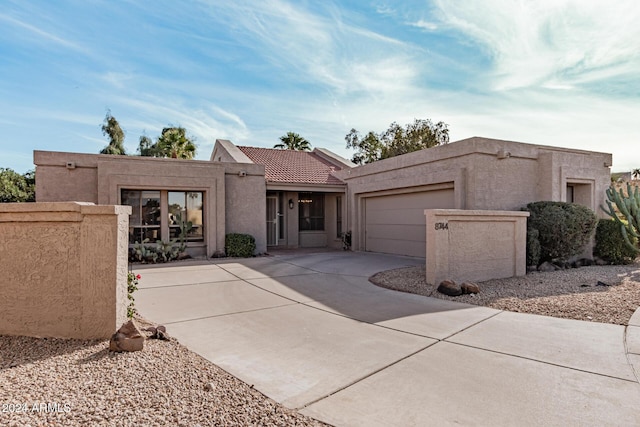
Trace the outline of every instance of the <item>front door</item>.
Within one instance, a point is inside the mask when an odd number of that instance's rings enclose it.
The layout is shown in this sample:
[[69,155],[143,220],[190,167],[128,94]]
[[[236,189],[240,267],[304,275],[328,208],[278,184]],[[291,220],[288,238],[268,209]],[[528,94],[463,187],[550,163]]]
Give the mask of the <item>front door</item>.
[[276,246],[278,243],[278,196],[267,196],[266,217],[267,239],[267,246]]

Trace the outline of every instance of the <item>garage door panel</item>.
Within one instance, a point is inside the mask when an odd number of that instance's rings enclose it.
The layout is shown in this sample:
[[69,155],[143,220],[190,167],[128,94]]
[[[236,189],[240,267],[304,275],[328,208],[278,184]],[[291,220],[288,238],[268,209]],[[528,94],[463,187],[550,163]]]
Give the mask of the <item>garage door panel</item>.
[[399,208],[404,209],[431,209],[442,208],[443,205],[449,205],[453,203],[453,189],[444,189],[425,192],[411,193],[374,197],[367,200],[367,204],[371,203],[371,210],[383,209],[395,209]]
[[367,240],[372,249],[367,249],[368,251],[384,253],[405,255],[426,258],[426,248],[424,242],[400,240],[390,239],[373,239],[371,240]]
[[415,225],[397,225],[383,225],[369,228],[367,231],[367,239],[386,239],[412,241],[426,241],[423,235],[425,231],[425,224]]
[[424,209],[450,209],[455,207],[454,189],[449,189],[371,197],[365,199],[365,225],[366,229],[365,248],[368,251],[425,257],[426,243],[426,235]]
[[421,209],[405,209],[401,211],[397,209],[391,209],[367,211],[367,224],[407,224],[424,225],[425,221],[424,211],[425,207]]

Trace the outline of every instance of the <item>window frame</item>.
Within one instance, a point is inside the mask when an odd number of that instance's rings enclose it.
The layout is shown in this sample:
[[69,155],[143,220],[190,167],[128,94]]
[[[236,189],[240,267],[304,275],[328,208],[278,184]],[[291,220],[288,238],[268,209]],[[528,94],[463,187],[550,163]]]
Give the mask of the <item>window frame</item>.
[[[136,242],[141,243],[147,238],[150,245],[158,240],[169,242],[177,237],[172,237],[172,231],[180,226],[170,224],[169,216],[170,212],[169,207],[169,193],[184,193],[184,206],[186,213],[186,218],[189,218],[188,199],[189,193],[195,193],[200,195],[200,209],[192,209],[201,212],[201,220],[202,224],[196,224],[194,228],[199,229],[199,234],[195,236],[191,233],[186,240],[187,246],[198,246],[206,242],[205,231],[206,233],[206,200],[207,196],[206,191],[198,190],[186,190],[146,188],[135,188],[127,186],[128,187],[120,187],[119,196],[120,205],[132,206],[132,212],[129,223],[129,246],[135,245]],[[142,195],[145,193],[155,193],[159,194],[157,211],[159,212],[157,220],[158,224],[147,225],[143,224],[143,214]],[[138,205],[133,205],[126,202],[131,198],[128,193],[138,193]],[[157,235],[153,238],[149,238],[141,230],[147,229],[158,230]],[[134,210],[138,210],[137,218],[140,218],[140,224],[131,223],[131,219],[136,217]]]
[[[298,193],[298,226],[299,232],[317,232],[326,230],[325,221],[326,217],[325,200],[325,193],[307,192]],[[321,214],[317,213],[321,210]]]

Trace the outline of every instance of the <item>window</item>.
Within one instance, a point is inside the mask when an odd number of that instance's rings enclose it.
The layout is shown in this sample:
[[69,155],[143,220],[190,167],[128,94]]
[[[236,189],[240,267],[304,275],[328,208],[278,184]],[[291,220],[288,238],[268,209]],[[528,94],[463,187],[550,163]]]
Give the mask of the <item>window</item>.
[[154,244],[157,240],[169,241],[173,239],[180,240],[181,228],[180,224],[184,221],[190,222],[191,226],[187,232],[186,241],[191,242],[204,242],[203,209],[203,192],[149,190],[134,190],[122,189],[121,194],[121,204],[131,206],[132,212],[129,222],[129,244],[142,243],[145,239]]
[[129,222],[129,243],[142,242],[147,239],[152,242],[161,239],[161,226],[160,191],[122,190],[122,205],[127,205],[132,207],[132,212]]
[[337,196],[336,199],[336,223],[337,237],[340,238],[342,237],[342,231],[343,233],[342,226],[342,196]]
[[320,193],[299,193],[299,198],[298,202],[299,210],[299,231],[324,231],[324,194]]
[[170,191],[168,194],[168,205],[169,231],[170,239],[180,239],[182,222],[190,223],[190,227],[188,227],[186,237],[187,241],[203,241],[203,199],[202,192],[174,192]]

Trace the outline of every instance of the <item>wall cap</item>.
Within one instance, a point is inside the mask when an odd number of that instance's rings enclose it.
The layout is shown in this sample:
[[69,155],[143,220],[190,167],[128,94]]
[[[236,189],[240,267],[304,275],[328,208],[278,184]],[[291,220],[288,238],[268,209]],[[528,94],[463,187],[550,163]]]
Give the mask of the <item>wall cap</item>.
[[132,211],[130,206],[110,205],[98,205],[88,202],[37,202],[33,203],[0,203],[0,213],[26,213],[49,212],[76,212],[87,215],[101,215],[108,214],[121,215],[123,214],[130,215]]

